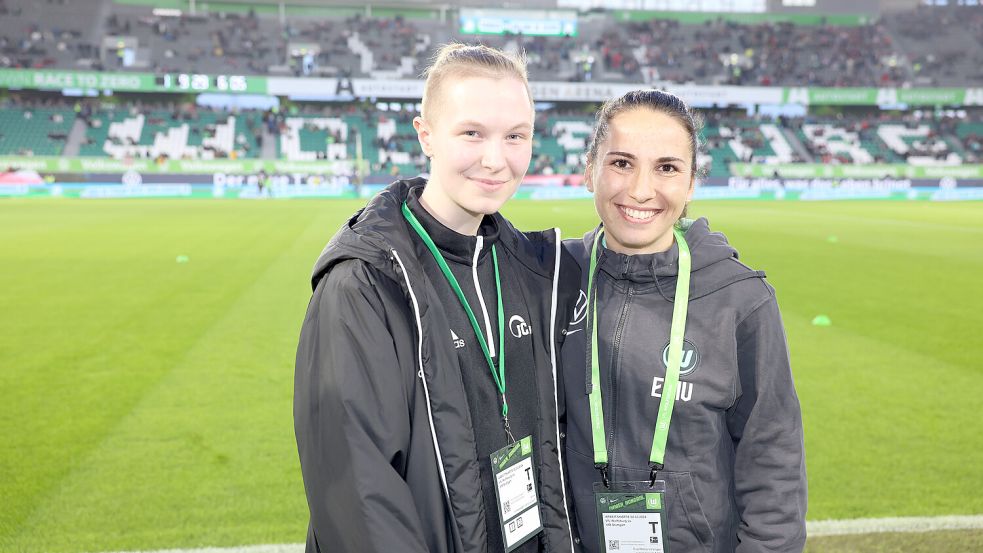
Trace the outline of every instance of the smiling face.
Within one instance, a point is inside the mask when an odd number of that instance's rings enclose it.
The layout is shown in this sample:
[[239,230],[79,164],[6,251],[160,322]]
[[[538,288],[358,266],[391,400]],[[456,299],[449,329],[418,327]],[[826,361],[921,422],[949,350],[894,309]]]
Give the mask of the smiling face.
[[673,242],[672,228],[692,196],[694,185],[692,138],[678,120],[664,113],[643,107],[623,111],[610,119],[607,138],[599,147],[595,158],[587,167],[586,176],[588,189],[594,193],[595,207],[604,224],[606,241],[609,248],[620,253],[631,254],[655,253],[669,249]]
[[462,234],[475,235],[484,215],[496,213],[514,193],[528,169],[531,157],[534,113],[525,83],[517,78],[466,77],[449,79],[441,85],[435,112],[426,114],[427,120],[417,116],[414,122],[423,151],[431,160],[431,176],[420,199],[431,214],[446,226]]

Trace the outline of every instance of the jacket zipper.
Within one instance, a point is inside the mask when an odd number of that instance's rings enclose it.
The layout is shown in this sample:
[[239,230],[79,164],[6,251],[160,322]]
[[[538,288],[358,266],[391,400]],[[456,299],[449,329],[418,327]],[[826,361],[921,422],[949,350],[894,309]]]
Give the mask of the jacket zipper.
[[485,327],[486,341],[489,351],[489,355],[494,359],[496,356],[495,344],[489,315],[480,285],[477,266],[479,257],[483,247],[483,236],[478,234],[472,262],[472,271],[473,281],[478,299],[481,306]]
[[558,401],[559,393],[557,375],[556,352],[556,322],[560,268],[562,256],[562,245],[561,232],[559,228],[554,228],[556,235],[555,249],[554,272],[552,282],[552,291],[550,315],[550,359],[553,381],[554,409],[556,413],[555,424],[555,436],[561,487],[563,499],[563,510],[570,550],[575,552],[574,536],[570,522],[569,509],[567,503],[566,475],[564,473],[564,461],[563,454],[565,438],[561,441]]
[[617,397],[618,393],[616,372],[620,370],[619,354],[621,341],[628,316],[628,309],[634,289],[629,283],[624,303],[621,310],[612,349],[610,353],[609,375],[610,403],[611,420],[608,437],[608,448],[610,452],[609,465],[614,466],[617,453],[615,429],[617,425],[618,412],[617,405]]
[[426,378],[423,365],[423,331],[418,300],[412,287],[404,264],[395,249],[390,249],[393,258],[398,264],[411,299],[418,335],[417,361],[418,365],[418,376],[421,380],[426,400],[428,419],[431,432],[431,436],[442,486],[449,513],[453,520],[455,516],[451,504],[445,469],[436,433],[428,384]]

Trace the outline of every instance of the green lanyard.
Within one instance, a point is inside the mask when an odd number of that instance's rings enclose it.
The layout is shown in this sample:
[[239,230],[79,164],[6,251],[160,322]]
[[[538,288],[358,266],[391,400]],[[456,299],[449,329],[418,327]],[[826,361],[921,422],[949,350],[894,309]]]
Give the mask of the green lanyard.
[[[688,304],[691,261],[690,251],[681,230],[672,228],[679,250],[679,265],[670,335],[669,355],[662,395],[656,422],[650,456],[651,479],[654,483],[657,471],[663,468],[668,432],[677,390]],[[591,253],[588,281],[588,293],[592,294],[591,379],[591,391],[589,395],[590,412],[595,466],[601,472],[605,487],[609,483],[607,470],[608,460],[601,392],[598,348],[597,300],[594,285],[598,255],[598,247],[604,231],[600,229],[595,237]]]
[[496,386],[502,396],[502,415],[505,421],[506,431],[511,435],[508,425],[508,406],[506,398],[506,387],[505,374],[506,370],[505,351],[504,313],[497,253],[494,243],[491,249],[494,268],[497,302],[499,336],[498,367],[492,358],[484,336],[472,309],[461,288],[458,281],[452,272],[443,256],[427,232],[416,217],[404,202],[402,206],[402,213],[410,225],[420,237],[434,258],[441,271],[454,291],[465,311],[472,326],[491,373]]

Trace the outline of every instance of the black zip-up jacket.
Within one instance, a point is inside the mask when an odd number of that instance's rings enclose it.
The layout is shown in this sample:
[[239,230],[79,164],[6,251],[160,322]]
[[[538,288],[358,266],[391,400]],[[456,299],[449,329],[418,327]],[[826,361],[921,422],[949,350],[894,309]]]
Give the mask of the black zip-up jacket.
[[[501,405],[502,400],[465,309],[455,297],[453,289],[432,256],[426,255],[421,260],[425,272],[438,294],[450,299],[443,304],[450,326],[448,339],[452,341],[462,369],[461,373],[474,432],[485,512],[488,551],[504,551],[493,474],[489,460],[491,455],[511,442],[505,428]],[[438,248],[470,305],[494,363],[501,364],[494,257],[492,253],[500,234],[496,217],[485,216],[476,236],[463,235],[443,225],[424,208],[419,198],[423,187],[410,189],[407,205]],[[535,371],[526,370],[535,365],[535,354],[532,343],[528,309],[518,294],[512,293],[515,277],[510,266],[499,262],[505,330],[506,393],[509,405],[508,424],[514,440],[530,434],[537,438],[536,416],[538,397]],[[530,539],[513,551],[520,553],[534,553],[539,550],[537,540]]]
[[[294,410],[296,436],[311,518],[307,542],[308,551],[339,552],[487,552],[489,527],[482,475],[477,424],[470,406],[469,378],[491,378],[486,365],[465,368],[453,341],[450,311],[462,308],[443,278],[435,282],[427,269],[433,258],[400,213],[400,208],[412,190],[426,184],[422,178],[395,182],[349,220],[322,251],[311,280],[314,290],[301,333],[296,362]],[[541,516],[545,529],[536,539],[540,551],[571,551],[572,538],[568,520],[557,411],[562,409],[556,371],[561,334],[556,327],[557,315],[573,308],[558,290],[576,290],[576,271],[561,274],[558,232],[519,233],[501,215],[494,216],[500,267],[508,269],[506,294],[524,305],[529,334],[507,340],[530,340],[530,366],[508,365],[508,371],[526,371],[536,401],[510,404],[533,427]]]
[[[794,387],[785,335],[774,292],[761,273],[745,266],[722,234],[710,231],[706,219],[685,222],[685,235],[692,257],[689,304],[679,382],[666,446],[665,469],[658,474],[667,484],[667,508],[671,552],[753,553],[802,551],[805,543],[806,483],[802,420]],[[675,243],[667,252],[627,256],[602,248],[595,281],[598,308],[600,377],[611,480],[639,481],[649,479],[649,457],[662,390],[678,268],[678,248]],[[587,552],[600,550],[591,485],[602,480],[594,465],[589,403],[591,312],[586,303],[589,258],[596,230],[564,244],[583,267],[583,292],[562,349],[567,425],[566,453],[579,533]]]

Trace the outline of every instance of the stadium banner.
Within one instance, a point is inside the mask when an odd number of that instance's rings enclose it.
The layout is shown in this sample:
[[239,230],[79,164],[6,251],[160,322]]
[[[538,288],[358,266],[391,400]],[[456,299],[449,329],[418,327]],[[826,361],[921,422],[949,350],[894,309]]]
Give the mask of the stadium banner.
[[483,34],[501,35],[506,34],[520,34],[528,36],[577,36],[578,12],[571,10],[533,10],[523,9],[469,8],[462,7],[459,11],[459,32],[472,35]]
[[927,105],[931,106],[942,105],[954,106],[983,104],[983,89],[943,88],[859,88],[855,87],[827,88],[820,87],[810,88],[785,88],[780,103],[808,105],[820,105],[865,106],[906,104],[911,105]]
[[159,74],[136,72],[112,72],[22,69],[0,69],[0,88],[9,89],[53,90],[77,89],[86,90],[106,90],[118,92],[151,92],[198,93],[206,92],[268,94],[267,77],[236,75],[213,75],[177,73]]
[[[182,182],[218,184],[232,186],[254,183],[263,178],[274,179],[274,183],[295,184],[315,184],[353,178],[355,161],[301,161],[249,159],[241,160],[167,160],[160,162],[150,159],[119,160],[100,157],[0,156],[0,172],[11,177],[18,172],[31,172],[57,176],[64,182],[66,176],[78,177],[71,180],[90,182],[127,182],[132,184]],[[887,182],[894,180],[923,180],[932,182],[931,186],[976,186],[983,181],[983,165],[937,166],[914,166],[901,164],[844,165],[804,164],[761,164],[731,163],[729,177],[712,177],[704,180],[703,185],[728,186],[735,179],[760,179],[832,181],[873,180]],[[544,188],[575,188],[582,185],[583,174],[569,175],[527,175],[522,184]]]
[[905,164],[834,165],[822,164],[764,164],[730,163],[730,175],[755,178],[766,177],[803,178],[807,179],[822,178],[852,178],[859,179],[882,178],[933,179],[983,179],[983,165],[929,166],[916,166]]
[[[0,69],[0,89],[62,90],[66,89],[105,90],[120,92],[153,92],[198,93],[207,92],[313,96],[328,99],[370,98],[419,100],[422,96],[424,81],[417,79],[403,79],[266,77],[225,74],[219,75],[172,73],[160,74],[133,72],[111,72],[21,69]],[[831,88],[683,85],[667,82],[655,82],[650,87],[673,91],[695,106],[762,104],[843,105],[869,106],[906,104],[913,105],[983,105],[983,88]],[[536,101],[600,102],[646,86],[636,83],[534,81],[529,84]]]
[[[138,199],[368,199],[384,189],[386,185],[365,185],[360,192],[351,184],[340,182],[318,185],[296,184],[280,184],[262,187],[255,184],[232,187],[202,184],[166,184],[132,185],[101,183],[58,182],[44,185],[0,186],[0,198]],[[810,201],[882,200],[897,201],[983,201],[983,179],[974,187],[947,188],[938,186],[938,181],[904,181],[907,186],[881,187],[875,181],[862,186],[837,186],[837,181],[827,181],[799,183],[777,179],[769,182],[745,183],[749,186],[700,186],[695,190],[694,199],[698,201],[719,200]],[[590,201],[592,194],[583,187],[523,186],[516,193],[514,199],[533,201],[564,200]]]
[[152,159],[137,159],[121,160],[99,157],[77,157],[73,158],[53,156],[0,156],[0,170],[16,169],[36,171],[40,173],[104,173],[119,174],[133,172],[137,173],[178,175],[183,174],[254,174],[262,172],[269,174],[277,173],[286,174],[352,174],[355,161],[300,161],[251,159],[239,160],[220,159],[216,160],[186,160],[170,159],[158,163]]

